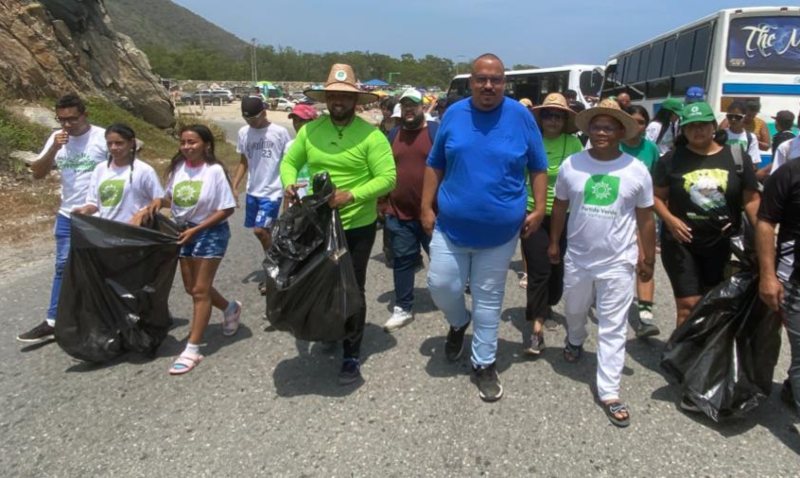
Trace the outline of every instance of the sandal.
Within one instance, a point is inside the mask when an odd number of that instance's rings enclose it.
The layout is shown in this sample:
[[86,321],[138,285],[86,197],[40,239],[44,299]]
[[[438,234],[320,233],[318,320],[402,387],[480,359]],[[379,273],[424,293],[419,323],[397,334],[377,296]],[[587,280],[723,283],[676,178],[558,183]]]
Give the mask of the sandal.
[[573,345],[567,341],[565,346],[563,350],[564,359],[569,363],[576,363],[580,358],[582,354],[583,349],[582,345],[578,346]]
[[180,375],[188,373],[202,361],[203,356],[199,354],[194,354],[184,351],[173,363],[169,370],[169,375]]
[[235,334],[239,328],[240,322],[240,318],[242,309],[240,301],[233,301],[236,307],[233,312],[229,313],[225,312],[223,315],[223,323],[222,327],[223,335],[227,336],[231,336]]
[[[617,401],[602,404],[604,410],[610,422],[617,427],[624,428],[630,425],[630,413],[627,405]],[[624,414],[624,418],[619,418],[617,414]]]

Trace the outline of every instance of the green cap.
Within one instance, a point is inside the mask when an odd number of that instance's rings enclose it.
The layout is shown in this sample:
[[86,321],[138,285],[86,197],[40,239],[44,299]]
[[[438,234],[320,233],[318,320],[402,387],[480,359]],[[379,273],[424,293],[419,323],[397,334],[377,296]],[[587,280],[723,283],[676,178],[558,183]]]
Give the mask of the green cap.
[[697,102],[684,106],[681,116],[680,126],[696,122],[714,122],[716,119],[713,111],[710,105],[706,102]]
[[681,115],[682,110],[684,106],[683,102],[679,99],[670,97],[664,100],[661,104],[661,108],[672,112],[677,115]]

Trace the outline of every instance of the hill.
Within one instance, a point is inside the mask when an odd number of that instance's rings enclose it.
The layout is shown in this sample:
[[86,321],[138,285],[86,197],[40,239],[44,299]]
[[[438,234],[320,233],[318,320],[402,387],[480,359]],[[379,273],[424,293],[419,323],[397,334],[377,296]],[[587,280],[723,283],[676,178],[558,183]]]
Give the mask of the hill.
[[163,47],[176,51],[190,47],[198,47],[217,51],[228,57],[240,59],[246,56],[248,43],[190,11],[168,0],[105,0],[105,6],[116,30],[132,38],[136,45],[146,50],[154,46]]

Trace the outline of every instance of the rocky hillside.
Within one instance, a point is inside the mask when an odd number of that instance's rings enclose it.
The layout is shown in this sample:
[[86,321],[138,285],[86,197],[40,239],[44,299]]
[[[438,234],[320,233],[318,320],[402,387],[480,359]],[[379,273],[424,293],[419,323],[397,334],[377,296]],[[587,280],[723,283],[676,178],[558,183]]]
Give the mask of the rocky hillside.
[[[229,57],[240,59],[247,55],[249,45],[241,39],[187,9],[168,0],[105,0],[105,5],[117,31],[129,35],[140,48],[144,48],[155,45],[170,50],[179,50],[187,47],[194,46],[217,51]],[[219,8],[231,8],[221,2]]]
[[173,109],[167,93],[151,70],[146,57],[127,36],[115,32],[102,0],[0,0],[0,68],[3,72],[2,80],[5,91],[13,96],[27,99],[54,98],[66,92],[75,91],[85,95],[94,95],[106,98],[159,127],[166,128],[174,123]]

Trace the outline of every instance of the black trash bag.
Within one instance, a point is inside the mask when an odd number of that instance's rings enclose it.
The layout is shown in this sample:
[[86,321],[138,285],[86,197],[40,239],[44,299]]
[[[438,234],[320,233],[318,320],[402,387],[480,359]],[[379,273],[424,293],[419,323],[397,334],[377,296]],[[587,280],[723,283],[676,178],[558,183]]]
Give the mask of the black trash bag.
[[684,395],[714,421],[750,411],[771,393],[774,368],[778,360],[781,341],[780,331],[781,323],[758,297],[758,275],[747,269],[734,275],[705,295],[693,310],[685,323],[673,332],[662,355],[661,365],[681,386]]
[[356,313],[363,304],[338,211],[331,209],[326,202],[335,189],[327,173],[320,173],[313,178],[313,194],[292,205],[278,220],[273,231],[273,244],[267,252],[263,265],[266,272],[266,291],[267,319],[276,329],[289,332],[298,339],[313,341],[339,340],[347,336],[346,319]]
[[55,337],[60,347],[71,356],[90,362],[106,362],[128,351],[134,351],[153,356],[173,323],[167,306],[178,260],[178,227],[170,220],[158,214],[145,228],[85,215],[71,214],[71,240],[69,258],[64,271],[55,327]]

